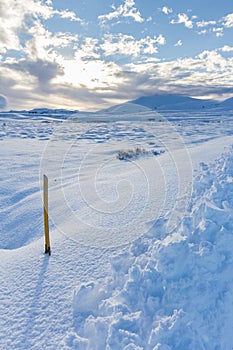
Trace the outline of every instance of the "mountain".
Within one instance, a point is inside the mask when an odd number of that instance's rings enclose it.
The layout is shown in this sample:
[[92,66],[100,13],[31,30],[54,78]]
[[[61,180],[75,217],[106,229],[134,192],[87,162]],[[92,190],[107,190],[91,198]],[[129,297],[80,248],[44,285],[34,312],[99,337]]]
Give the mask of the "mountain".
[[233,111],[233,97],[231,98],[230,98],[224,101],[219,104],[219,107],[225,109],[232,109]]
[[150,96],[144,96],[129,102],[136,104],[142,105],[149,108],[159,110],[182,110],[212,108],[216,107],[220,104],[217,101],[213,100],[202,99],[192,98],[187,96],[175,94],[157,94]]
[[143,105],[139,103],[136,104],[131,102],[127,102],[117,105],[115,105],[106,109],[100,111],[98,111],[102,113],[103,112],[115,114],[136,113],[147,112],[151,110],[151,108],[147,106]]

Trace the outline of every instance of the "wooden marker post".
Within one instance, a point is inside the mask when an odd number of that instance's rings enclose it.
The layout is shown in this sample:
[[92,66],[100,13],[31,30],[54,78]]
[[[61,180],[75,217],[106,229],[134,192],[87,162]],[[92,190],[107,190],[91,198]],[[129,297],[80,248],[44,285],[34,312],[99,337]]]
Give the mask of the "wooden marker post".
[[47,254],[51,255],[50,245],[49,232],[49,227],[48,208],[48,178],[45,174],[43,177],[43,191],[44,197],[43,195],[44,203],[44,223],[45,241],[45,254]]

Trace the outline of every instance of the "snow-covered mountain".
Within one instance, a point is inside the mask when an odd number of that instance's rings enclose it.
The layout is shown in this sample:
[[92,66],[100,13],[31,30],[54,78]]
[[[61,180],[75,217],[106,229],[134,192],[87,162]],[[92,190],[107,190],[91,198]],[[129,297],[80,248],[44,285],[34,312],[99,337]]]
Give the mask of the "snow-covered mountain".
[[233,97],[231,98],[230,98],[224,101],[220,104],[220,108],[224,109],[233,110]]
[[190,110],[215,108],[220,105],[216,100],[199,99],[177,94],[157,94],[150,96],[144,96],[130,102],[141,105],[150,108],[154,110]]
[[115,105],[106,109],[100,111],[101,113],[103,112],[117,114],[133,113],[144,112],[148,112],[151,108],[148,106],[143,105],[139,103],[127,102],[126,103]]
[[109,107],[109,108],[100,110],[96,112],[85,112],[77,110],[56,109],[42,108],[37,108],[30,110],[12,110],[8,113],[13,113],[20,114],[24,116],[33,116],[37,117],[50,116],[57,118],[61,117],[61,116],[66,118],[79,113],[79,120],[84,115],[95,116],[94,120],[101,114],[123,115],[130,114],[141,113],[141,114],[156,110],[160,111],[164,111],[168,110],[172,111],[203,111],[212,109],[223,110],[233,110],[233,97],[221,102],[209,99],[200,99],[178,94],[156,94],[149,96],[143,96],[131,101]]
[[168,110],[181,111],[203,111],[213,109],[221,110],[225,109],[229,110],[233,109],[233,98],[230,98],[222,102],[216,100],[210,99],[203,99],[193,98],[188,96],[176,94],[154,94],[156,95],[144,96],[140,97],[134,100],[121,104],[113,106],[107,109],[100,111],[103,112],[117,114],[133,113],[144,112],[148,111],[148,109],[153,110],[164,111]]

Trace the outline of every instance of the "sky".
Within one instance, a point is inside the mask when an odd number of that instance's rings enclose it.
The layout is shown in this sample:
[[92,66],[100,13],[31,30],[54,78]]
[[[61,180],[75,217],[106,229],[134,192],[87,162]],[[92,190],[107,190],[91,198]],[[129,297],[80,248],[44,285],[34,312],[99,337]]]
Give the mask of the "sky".
[[223,100],[233,96],[233,5],[232,0],[104,0],[0,0],[0,109],[28,109],[40,107],[75,109],[86,111],[98,110],[143,96],[161,93],[173,93],[202,98],[212,98]]

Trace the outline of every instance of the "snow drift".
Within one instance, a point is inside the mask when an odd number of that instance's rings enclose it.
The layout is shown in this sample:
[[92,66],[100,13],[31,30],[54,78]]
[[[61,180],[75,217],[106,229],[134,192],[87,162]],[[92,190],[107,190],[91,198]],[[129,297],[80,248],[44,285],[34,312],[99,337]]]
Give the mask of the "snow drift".
[[145,349],[176,350],[199,349],[232,349],[233,337],[230,327],[233,321],[233,278],[232,274],[233,218],[233,151],[210,166],[204,163],[201,164],[202,173],[195,178],[194,186],[188,214],[179,227],[171,236],[166,235],[166,222],[162,219],[155,225],[148,236],[140,239],[131,245],[129,252],[112,258],[112,276],[107,280],[94,282],[81,286],[74,295],[75,328],[77,333],[74,338],[79,349]]

